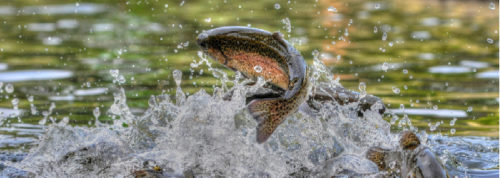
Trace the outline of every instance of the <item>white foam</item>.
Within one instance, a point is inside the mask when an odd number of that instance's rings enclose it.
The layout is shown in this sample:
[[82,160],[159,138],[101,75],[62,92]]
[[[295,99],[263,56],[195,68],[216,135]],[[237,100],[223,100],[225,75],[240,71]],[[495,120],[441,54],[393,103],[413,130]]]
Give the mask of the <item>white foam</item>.
[[16,110],[8,108],[0,108],[0,118],[11,118],[20,116],[22,112],[22,110]]

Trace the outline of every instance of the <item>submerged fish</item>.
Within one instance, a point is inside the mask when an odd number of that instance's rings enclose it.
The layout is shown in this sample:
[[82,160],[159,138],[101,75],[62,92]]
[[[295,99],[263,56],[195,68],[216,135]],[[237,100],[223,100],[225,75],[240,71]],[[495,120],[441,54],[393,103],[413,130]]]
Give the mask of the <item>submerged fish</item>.
[[202,33],[197,37],[197,42],[204,52],[222,64],[233,70],[240,71],[244,76],[254,79],[261,76],[271,84],[285,91],[279,97],[263,97],[251,100],[248,106],[249,112],[259,123],[257,130],[257,143],[265,142],[279,125],[285,120],[288,115],[296,111],[301,104],[305,101],[308,89],[308,79],[306,71],[306,64],[300,53],[281,37],[280,33],[274,33],[254,28],[232,26],[212,29]]
[[[376,163],[380,171],[387,171],[389,174],[394,175],[400,174],[399,177],[434,177],[438,178],[442,177],[444,178],[448,177],[447,171],[440,161],[428,147],[421,145],[418,137],[412,131],[405,131],[400,134],[400,144],[401,150],[395,151],[378,147],[373,147],[368,150],[366,154],[366,158]],[[392,163],[394,166],[387,166]]]

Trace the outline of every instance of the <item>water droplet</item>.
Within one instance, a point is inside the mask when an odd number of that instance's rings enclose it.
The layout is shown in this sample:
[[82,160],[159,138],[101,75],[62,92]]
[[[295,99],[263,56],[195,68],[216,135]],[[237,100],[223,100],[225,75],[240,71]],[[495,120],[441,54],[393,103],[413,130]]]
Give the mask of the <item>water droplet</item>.
[[388,46],[389,45],[391,48],[393,46],[393,42],[389,42]]
[[331,6],[327,8],[327,11],[330,12],[337,12],[337,9],[335,7]]
[[11,100],[11,102],[13,106],[14,110],[18,110],[19,99],[15,98]]
[[287,18],[281,20],[282,23],[285,24],[285,28],[288,33],[292,32],[291,31],[291,27],[292,29],[290,20],[287,16]]
[[494,40],[490,38],[487,38],[487,42],[490,44],[493,44],[494,42]]
[[126,81],[125,77],[123,75],[119,75],[117,79],[118,83],[120,84],[124,84]]
[[471,106],[470,105],[467,109],[467,112],[472,112],[473,111],[473,107]]
[[164,6],[165,8],[169,8],[167,7],[170,5],[166,4]]
[[394,114],[391,119],[390,123],[392,124],[390,125],[394,125],[398,119],[399,119],[397,115]]
[[173,77],[178,88],[179,87],[180,87],[182,76],[182,72],[179,70],[174,70],[173,73]]
[[34,96],[28,96],[28,98],[27,98],[30,103],[32,103],[34,100]]
[[389,66],[387,62],[385,62],[381,65],[383,66],[381,67],[384,72],[388,72],[387,71],[389,68]]
[[403,73],[406,74],[408,74],[408,70],[407,69],[403,69]]
[[262,67],[258,65],[254,66],[254,68],[255,72],[260,73],[262,72]]
[[453,127],[451,130],[450,128],[450,132],[452,135],[456,133],[456,131]]
[[114,78],[117,78],[119,74],[119,70],[117,69],[113,69],[109,70],[110,75]]
[[360,91],[360,97],[362,98],[366,96],[366,84],[364,82],[360,82],[358,87]]
[[66,126],[69,122],[69,117],[63,117],[63,118],[58,124],[62,126]]
[[440,122],[436,122],[435,126],[434,124],[433,126],[432,123],[429,123],[428,126],[430,127],[430,131],[435,131],[437,128],[438,126],[439,128]]
[[495,3],[491,2],[490,3],[489,7],[491,10],[495,10],[496,7]]
[[405,109],[404,104],[400,104],[400,109],[403,110]]
[[457,121],[457,118],[453,118],[450,122],[450,126],[454,126],[456,121]]
[[438,106],[437,105],[433,105],[432,109],[433,107],[433,110],[438,110]]
[[387,33],[385,32],[384,31],[382,38],[383,41],[386,41],[387,37]]
[[274,6],[274,8],[278,10],[279,9],[281,8],[280,4],[278,3],[277,2]]
[[100,115],[100,111],[99,107],[97,107],[93,110],[93,114],[96,119],[98,119]]
[[211,22],[211,18],[208,18],[204,19],[205,22],[210,23]]
[[378,32],[378,29],[375,25],[374,28],[373,32],[376,33]]
[[400,89],[396,87],[393,86],[392,89],[393,93],[398,94],[400,93]]
[[10,84],[6,84],[5,89],[6,92],[9,93],[13,93],[14,92],[14,88],[12,84],[8,83]]

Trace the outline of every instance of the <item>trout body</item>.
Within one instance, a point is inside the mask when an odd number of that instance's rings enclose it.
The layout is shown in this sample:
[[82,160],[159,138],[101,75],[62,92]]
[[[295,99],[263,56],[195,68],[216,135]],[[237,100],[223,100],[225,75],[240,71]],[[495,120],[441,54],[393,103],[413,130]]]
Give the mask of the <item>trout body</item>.
[[233,70],[239,71],[248,78],[253,78],[262,77],[271,84],[285,91],[281,96],[277,97],[253,99],[248,105],[248,109],[250,113],[259,123],[257,129],[257,142],[262,143],[266,141],[278,126],[304,102],[307,96],[308,88],[308,80],[306,70],[306,64],[300,53],[281,37],[280,33],[271,33],[260,29],[234,26],[235,27],[222,27],[209,30],[199,35],[197,39],[197,43],[203,50],[207,54],[222,64]]

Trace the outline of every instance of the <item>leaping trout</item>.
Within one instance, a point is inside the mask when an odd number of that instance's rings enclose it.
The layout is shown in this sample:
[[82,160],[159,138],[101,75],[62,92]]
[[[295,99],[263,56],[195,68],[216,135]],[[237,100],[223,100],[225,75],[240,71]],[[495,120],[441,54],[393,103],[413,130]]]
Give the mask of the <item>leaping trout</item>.
[[308,89],[307,65],[299,52],[285,40],[281,36],[278,32],[273,33],[266,31],[254,28],[234,26],[222,27],[209,30],[202,33],[197,37],[197,44],[202,48],[203,52],[209,55],[220,63],[233,70],[241,72],[245,77],[252,78],[262,77],[272,85],[281,89],[285,92],[279,96],[275,97],[258,98],[251,100],[247,107],[250,113],[259,123],[257,129],[257,143],[264,143],[281,123],[291,114],[295,112],[302,103],[306,100]]

